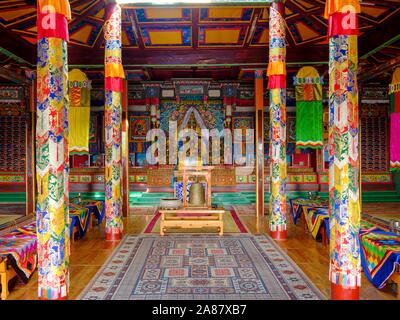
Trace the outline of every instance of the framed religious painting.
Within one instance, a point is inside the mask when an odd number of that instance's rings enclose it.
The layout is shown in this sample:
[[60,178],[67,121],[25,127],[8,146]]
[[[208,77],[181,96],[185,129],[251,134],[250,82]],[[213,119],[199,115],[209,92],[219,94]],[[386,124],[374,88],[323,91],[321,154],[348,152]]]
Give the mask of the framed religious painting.
[[97,143],[98,122],[98,119],[97,114],[94,114],[90,115],[90,120],[89,139],[89,143],[93,144]]
[[234,117],[233,120],[233,129],[243,129],[241,130],[248,129],[254,129],[254,117],[245,116],[243,117]]
[[129,142],[142,142],[146,140],[146,137],[147,133],[150,129],[150,117],[146,116],[130,116],[130,124],[129,128],[130,132],[129,138]]
[[294,144],[296,141],[296,118],[294,117],[288,117],[287,120],[287,142],[289,143],[293,142]]

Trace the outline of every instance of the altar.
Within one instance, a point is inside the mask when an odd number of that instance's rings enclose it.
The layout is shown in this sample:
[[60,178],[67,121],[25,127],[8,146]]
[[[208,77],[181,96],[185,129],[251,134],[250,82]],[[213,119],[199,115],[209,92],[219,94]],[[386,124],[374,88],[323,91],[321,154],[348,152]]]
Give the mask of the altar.
[[212,166],[202,166],[183,166],[174,172],[174,178],[179,181],[174,185],[181,186],[175,189],[176,197],[182,200],[182,204],[183,208],[179,209],[165,210],[160,210],[161,217],[160,226],[160,236],[164,235],[167,227],[176,228],[195,228],[216,227],[219,235],[223,235],[223,220],[224,208],[213,208],[211,201],[211,178]]
[[[200,207],[206,207],[211,208],[211,172],[214,167],[212,166],[185,166],[180,169],[175,171],[174,172],[174,180],[176,180],[174,193],[176,198],[180,199],[183,203],[183,207],[191,207],[195,206]],[[196,182],[196,184],[200,183],[203,187],[205,195],[205,201],[202,205],[198,204],[196,205],[189,203],[190,192],[191,188]]]

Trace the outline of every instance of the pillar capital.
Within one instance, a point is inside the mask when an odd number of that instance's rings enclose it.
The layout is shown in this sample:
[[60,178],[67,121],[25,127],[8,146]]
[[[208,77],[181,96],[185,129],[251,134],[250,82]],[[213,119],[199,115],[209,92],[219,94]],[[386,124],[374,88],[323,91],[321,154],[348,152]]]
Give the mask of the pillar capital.
[[264,79],[264,77],[265,69],[255,69],[255,79]]

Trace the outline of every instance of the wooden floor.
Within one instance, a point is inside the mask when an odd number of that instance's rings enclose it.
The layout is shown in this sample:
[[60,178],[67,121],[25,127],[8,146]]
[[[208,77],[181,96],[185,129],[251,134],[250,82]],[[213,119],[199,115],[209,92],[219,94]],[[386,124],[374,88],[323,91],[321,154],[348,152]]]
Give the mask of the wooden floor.
[[[278,242],[279,245],[298,265],[322,292],[328,299],[330,296],[330,283],[328,278],[329,264],[329,248],[314,240],[310,234],[305,233],[302,220],[295,227],[288,216],[288,241]],[[81,292],[104,263],[118,244],[117,242],[108,242],[104,241],[104,233],[101,227],[95,226],[85,238],[78,241],[71,245],[70,270],[70,290],[69,299],[76,299]],[[362,285],[360,293],[360,299],[369,300],[392,300],[397,298],[392,288],[388,287],[381,290],[377,289],[362,275]],[[29,283],[25,285],[16,281],[9,296],[9,300],[28,299],[37,299],[37,273],[36,271]],[[125,220],[125,232],[129,234],[140,234],[153,216],[145,215],[138,216],[132,215]],[[400,207],[396,204],[385,203],[381,204],[376,203],[374,204],[365,204],[362,210],[369,213],[380,212],[387,209],[392,212],[396,210],[400,213]],[[239,216],[251,232],[255,232],[255,218],[251,216]],[[267,230],[268,223],[267,219],[263,219],[263,226],[262,230]]]

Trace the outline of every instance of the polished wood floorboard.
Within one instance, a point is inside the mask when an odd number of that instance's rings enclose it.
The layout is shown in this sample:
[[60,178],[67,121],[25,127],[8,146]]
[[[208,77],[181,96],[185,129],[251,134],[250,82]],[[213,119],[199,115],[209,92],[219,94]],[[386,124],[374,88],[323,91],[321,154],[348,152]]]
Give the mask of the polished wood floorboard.
[[[329,266],[329,248],[314,240],[311,235],[305,232],[302,219],[295,227],[288,215],[288,239],[277,243],[297,264],[326,297],[330,298],[330,283],[328,278]],[[111,254],[119,242],[105,242],[104,233],[102,226],[94,226],[85,238],[77,241],[71,245],[70,270],[70,290],[69,299],[76,299]],[[360,299],[367,300],[391,300],[396,299],[396,295],[392,288],[388,286],[381,290],[376,289],[363,275]],[[37,299],[37,271],[29,282],[25,285],[16,280],[10,291],[9,300]],[[130,234],[140,234],[153,216],[147,215],[130,215],[125,221],[125,233]],[[364,204],[363,211],[370,213],[386,211],[391,212],[400,211],[398,204],[382,203]],[[255,231],[255,216],[239,216],[242,221],[253,234]],[[264,218],[262,222],[262,232],[266,233],[268,226],[268,219]]]

